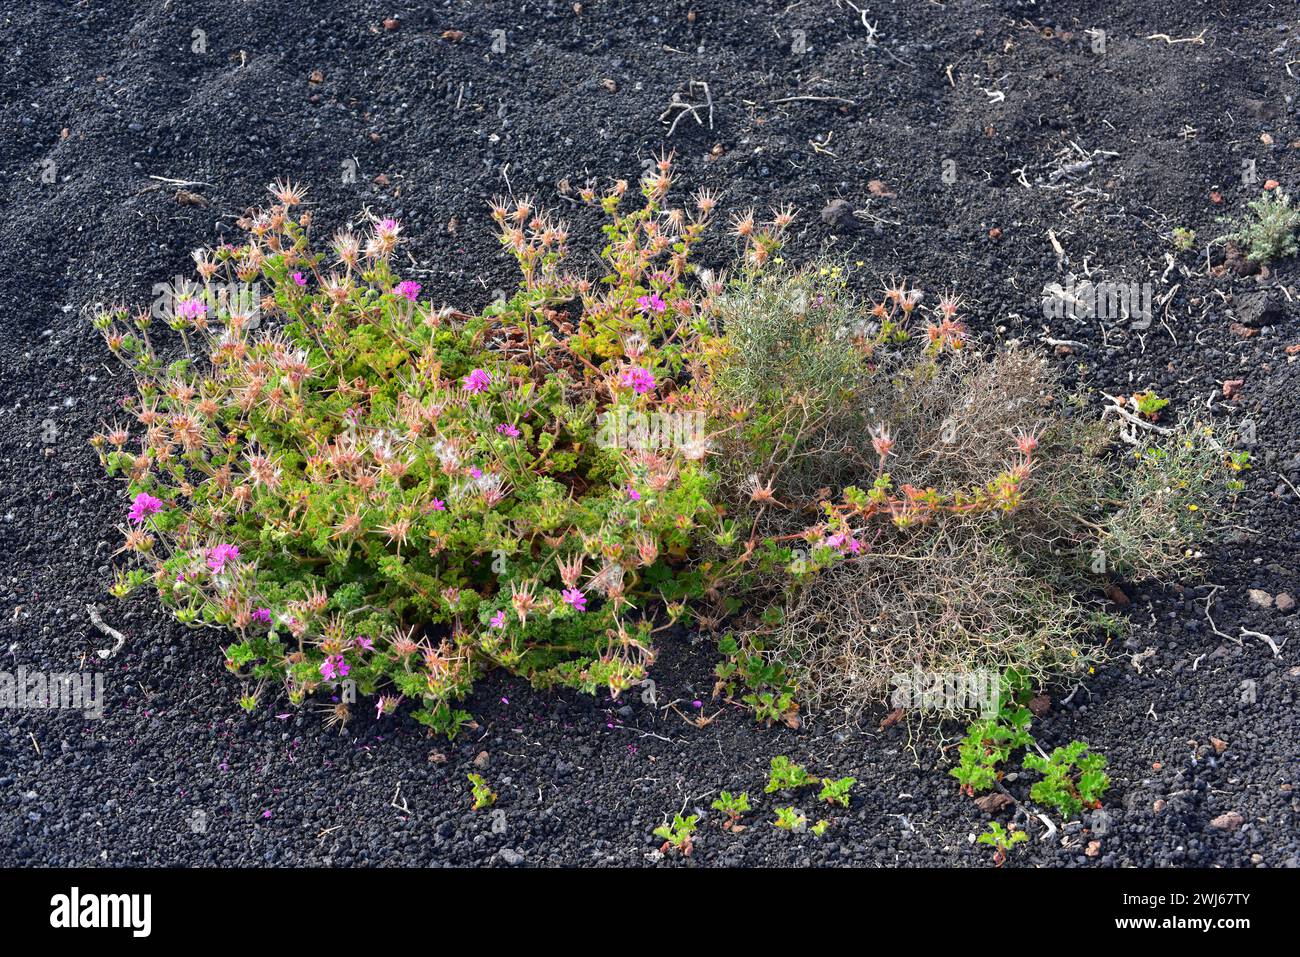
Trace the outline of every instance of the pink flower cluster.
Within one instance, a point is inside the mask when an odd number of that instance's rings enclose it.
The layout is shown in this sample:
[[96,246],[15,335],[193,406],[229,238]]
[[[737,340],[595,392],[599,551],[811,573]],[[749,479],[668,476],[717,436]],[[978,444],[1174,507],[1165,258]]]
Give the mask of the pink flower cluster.
[[640,296],[637,300],[638,305],[642,311],[646,312],[663,313],[666,308],[666,303],[657,292],[652,294]]
[[350,670],[349,666],[342,655],[329,655],[322,663],[320,667],[320,673],[325,680],[335,680],[347,676]]
[[210,550],[207,557],[207,566],[215,573],[220,573],[224,570],[227,563],[238,560],[240,553],[238,546],[226,543],[222,543]]
[[462,385],[465,390],[472,393],[478,393],[485,392],[491,383],[491,377],[484,369],[474,369],[462,379]]
[[828,547],[837,549],[846,555],[859,555],[864,547],[852,534],[845,532],[836,532],[824,538],[822,544]]
[[653,391],[656,386],[656,381],[652,372],[642,367],[632,367],[624,370],[620,375],[620,384],[625,388],[631,388],[638,394],[643,394]]
[[163,507],[163,502],[158,498],[142,492],[135,496],[128,514],[129,520],[134,523],[140,523],[146,518],[160,512]]
[[207,308],[204,302],[198,299],[190,297],[183,297],[175,303],[175,314],[180,318],[190,320],[201,318],[207,314]]

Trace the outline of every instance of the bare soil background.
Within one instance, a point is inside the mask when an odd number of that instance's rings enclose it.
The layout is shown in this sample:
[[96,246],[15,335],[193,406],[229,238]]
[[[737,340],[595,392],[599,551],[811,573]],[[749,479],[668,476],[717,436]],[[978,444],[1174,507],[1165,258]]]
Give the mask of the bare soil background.
[[[181,629],[145,598],[117,604],[103,592],[126,504],[85,441],[131,388],[82,315],[93,301],[149,302],[155,285],[190,273],[189,250],[221,241],[277,175],[309,183],[321,235],[366,209],[400,218],[411,241],[409,275],[460,308],[478,308],[514,281],[484,215],[491,194],[512,191],[566,207],[566,186],[593,177],[634,177],[654,150],[676,149],[684,187],[719,186],[727,205],[794,203],[802,211],[787,255],[797,260],[824,250],[857,264],[864,290],[891,273],[966,297],[968,322],[985,343],[1014,340],[1053,352],[1067,379],[1112,392],[1154,387],[1177,413],[1256,429],[1255,470],[1221,537],[1205,549],[1204,580],[1166,589],[1122,582],[1135,634],[1106,667],[1036,724],[1045,747],[1083,737],[1112,761],[1106,812],[1049,834],[1035,818],[1013,866],[1297,866],[1297,616],[1300,536],[1299,368],[1284,348],[1300,341],[1296,260],[1243,276],[1204,248],[1269,180],[1300,190],[1300,22],[1292,2],[868,2],[865,18],[849,2],[652,2],[379,4],[328,0],[318,3],[5,3],[0,29],[0,669],[105,670],[105,719],[41,711],[0,713],[0,865],[470,864],[633,865],[656,861],[651,829],[680,809],[705,811],[688,865],[985,865],[989,850],[971,842],[989,817],[959,795],[935,746],[909,751],[906,730],[760,729],[742,711],[710,701],[713,643],[683,635],[663,641],[656,677],[660,705],[537,692],[501,675],[484,681],[469,704],[481,727],[447,745],[408,720],[360,714],[342,735],[280,701],[246,718],[212,632]],[[770,756],[781,753],[859,785],[824,839],[776,831],[767,799],[741,834],[724,833],[707,807],[719,789],[760,794]],[[1043,316],[1041,290],[1070,271],[1154,285],[1158,320],[1150,328]],[[499,793],[498,814],[470,812],[466,772],[479,770]],[[94,653],[110,643],[87,620],[91,601],[130,641],[105,664]],[[1197,230],[1197,252],[1177,253],[1167,237],[1175,225]],[[825,223],[818,212],[837,198],[860,212]],[[575,233],[594,238],[597,221],[575,207]],[[672,128],[674,96],[700,107]],[[720,262],[731,247],[719,229],[713,254]],[[1255,161],[1256,183],[1243,183],[1243,161]]]

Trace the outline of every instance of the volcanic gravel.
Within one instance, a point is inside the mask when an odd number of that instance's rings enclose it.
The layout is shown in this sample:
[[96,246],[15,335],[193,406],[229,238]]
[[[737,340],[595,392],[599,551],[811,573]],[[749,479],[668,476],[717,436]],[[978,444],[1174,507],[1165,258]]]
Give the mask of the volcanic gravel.
[[[588,178],[635,177],[654,151],[676,149],[682,188],[721,187],[725,206],[795,204],[801,211],[786,256],[840,255],[867,284],[891,274],[961,294],[975,336],[1050,351],[1067,381],[1113,392],[1151,387],[1174,400],[1168,411],[1257,431],[1247,488],[1205,552],[1202,578],[1166,588],[1123,582],[1134,633],[1080,689],[1052,689],[1054,706],[1034,727],[1045,748],[1081,737],[1109,757],[1113,785],[1103,809],[1050,835],[1035,817],[1010,866],[1297,866],[1297,616],[1300,500],[1299,368],[1284,348],[1300,341],[1296,259],[1244,276],[1203,251],[1269,179],[1300,189],[1300,31],[1293,2],[896,2],[853,6],[830,2],[499,3],[37,3],[0,14],[0,614],[2,670],[103,671],[105,717],[19,709],[0,715],[0,865],[989,865],[989,849],[972,842],[989,817],[959,794],[935,739],[909,742],[906,729],[760,728],[740,709],[712,701],[712,639],[666,635],[654,673],[657,702],[536,691],[502,674],[483,680],[468,705],[480,726],[448,744],[403,715],[378,720],[364,707],[343,733],[275,698],[250,718],[237,707],[239,683],[223,669],[219,633],[180,628],[147,596],[120,603],[104,594],[127,503],[85,442],[132,388],[84,316],[93,302],[149,303],[155,285],[191,273],[189,250],[235,236],[234,222],[278,175],[308,183],[319,236],[368,209],[403,221],[413,275],[437,298],[476,309],[514,281],[485,216],[488,197],[511,191],[566,209],[579,247],[599,226],[566,192]],[[1043,319],[1041,288],[1064,277],[1049,230],[1074,271],[1154,283],[1157,320],[1146,331],[1090,319]],[[849,810],[819,811],[813,794],[785,801],[833,822],[824,838],[778,831],[762,784],[774,754],[787,754],[815,773],[858,778]],[[659,856],[652,829],[680,810],[703,814],[692,857]],[[742,833],[723,831],[708,804],[722,788],[758,798]],[[491,811],[471,812],[466,772],[482,773],[501,797]],[[87,617],[88,602],[129,639],[117,655]],[[1167,236],[1175,225],[1197,230],[1199,255],[1176,253]],[[670,128],[673,96],[704,106]],[[720,263],[732,246],[720,227],[709,254]]]

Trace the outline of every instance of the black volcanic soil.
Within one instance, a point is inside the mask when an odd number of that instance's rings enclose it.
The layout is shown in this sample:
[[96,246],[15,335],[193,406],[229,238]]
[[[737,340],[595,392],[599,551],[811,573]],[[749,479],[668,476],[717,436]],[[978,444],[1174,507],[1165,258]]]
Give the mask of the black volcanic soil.
[[[44,711],[0,712],[0,865],[641,864],[656,860],[652,829],[678,809],[705,810],[721,788],[760,796],[769,758],[783,752],[821,773],[857,777],[852,803],[822,839],[775,830],[768,798],[739,835],[703,821],[689,865],[989,865],[988,849],[971,842],[988,817],[958,793],[934,747],[910,753],[905,730],[764,729],[726,705],[704,728],[642,702],[539,693],[501,675],[482,682],[471,703],[481,728],[448,745],[410,721],[361,714],[342,735],[280,701],[246,718],[212,633],[175,626],[150,599],[117,603],[103,592],[125,505],[84,441],[132,387],[89,328],[82,310],[96,300],[149,301],[154,286],[189,270],[188,251],[220,240],[277,175],[307,182],[322,231],[368,208],[404,221],[414,275],[439,296],[474,309],[513,280],[485,219],[485,200],[508,190],[564,205],[563,181],[635,175],[653,150],[676,149],[683,186],[717,185],[729,205],[793,203],[801,210],[791,258],[828,251],[862,264],[862,283],[894,273],[965,296],[969,323],[985,341],[1014,340],[1053,352],[1066,377],[1112,392],[1151,387],[1175,400],[1169,411],[1256,429],[1255,470],[1223,533],[1205,548],[1204,580],[1166,589],[1124,582],[1135,633],[1108,665],[1036,725],[1045,747],[1082,737],[1111,758],[1106,814],[1048,834],[1036,817],[1013,865],[1297,866],[1297,616],[1250,601],[1247,591],[1299,595],[1300,369],[1284,349],[1300,340],[1296,260],[1251,277],[1213,268],[1204,247],[1269,179],[1300,190],[1300,25],[1293,2],[871,2],[866,23],[847,2],[771,2],[519,3],[35,3],[0,13],[0,648],[1,670],[102,668],[108,705],[103,721]],[[1147,331],[1091,320],[1043,320],[1040,291],[1068,271],[1154,284],[1157,320]],[[710,642],[666,639],[655,675],[661,703],[713,715]],[[481,751],[500,814],[470,812],[465,775]],[[110,642],[87,621],[91,601],[130,641],[106,663],[94,654]],[[705,82],[712,102],[671,131],[661,118],[674,96],[703,103]],[[1263,287],[1282,303],[1262,327],[1242,302]],[[839,197],[861,211],[856,224],[826,225],[818,211]],[[1179,254],[1167,239],[1175,225],[1197,230],[1197,250]],[[570,218],[581,235],[594,235],[594,222],[575,208]],[[1242,817],[1236,830],[1209,824],[1230,811]],[[1245,380],[1231,400],[1221,383]]]

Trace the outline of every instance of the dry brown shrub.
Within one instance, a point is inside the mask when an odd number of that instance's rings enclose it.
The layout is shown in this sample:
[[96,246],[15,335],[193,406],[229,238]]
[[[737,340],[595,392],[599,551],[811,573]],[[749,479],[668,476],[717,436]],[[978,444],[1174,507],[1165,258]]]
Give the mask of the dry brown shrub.
[[[1184,430],[1165,446],[1124,450],[1079,396],[1065,395],[1047,359],[1025,349],[930,351],[836,338],[834,328],[853,323],[856,302],[832,302],[811,316],[772,292],[770,277],[758,288],[739,284],[727,308],[741,320],[739,364],[758,356],[760,374],[719,376],[726,403],[767,414],[768,433],[736,428],[722,437],[718,460],[732,513],[754,542],[783,541],[811,526],[846,485],[869,488],[882,467],[869,430],[887,424],[894,445],[883,466],[896,489],[905,484],[949,493],[990,483],[1016,460],[1017,442],[1029,437],[1037,445],[1020,504],[1008,512],[940,513],[906,529],[882,520],[865,553],[807,574],[790,574],[792,565],[768,562],[750,573],[751,594],[735,630],[745,652],[783,663],[804,709],[854,720],[887,697],[894,675],[915,670],[958,673],[1015,668],[1040,683],[1085,668],[1094,660],[1098,624],[1117,627],[1095,601],[1106,573],[1158,578],[1180,566],[1201,518],[1187,504],[1214,498],[1215,452],[1194,430]],[[819,390],[821,369],[844,373],[843,349],[860,347],[865,362],[851,389]],[[804,303],[805,273],[792,277],[795,304]],[[780,372],[783,354],[794,368]],[[794,338],[799,348],[781,351]],[[771,492],[755,498],[756,486]]]

